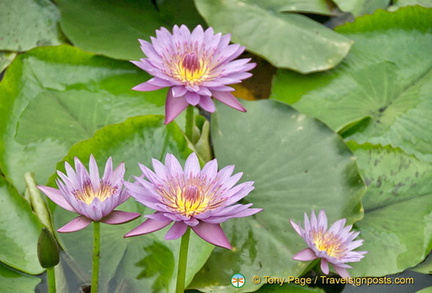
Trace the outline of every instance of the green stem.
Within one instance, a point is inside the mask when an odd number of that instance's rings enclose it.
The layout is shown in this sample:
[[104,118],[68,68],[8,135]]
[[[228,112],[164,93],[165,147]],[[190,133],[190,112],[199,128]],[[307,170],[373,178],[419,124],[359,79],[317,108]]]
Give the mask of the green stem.
[[194,119],[194,107],[191,105],[190,104],[187,108],[186,115],[186,120],[185,133],[187,138],[192,142],[193,142],[192,137],[193,137]]
[[312,269],[320,262],[320,261],[319,257],[318,259],[313,260],[306,268],[300,276],[301,277],[303,277],[305,275]]
[[176,289],[175,293],[183,293],[185,288],[185,281],[187,265],[187,260],[189,243],[190,233],[190,228],[188,227],[185,233],[182,237],[181,242],[179,257],[178,269],[177,280]]
[[100,222],[93,222],[94,234],[93,250],[92,269],[92,276],[91,293],[98,293],[99,273],[100,249]]
[[47,275],[48,289],[48,293],[56,293],[56,285],[55,274],[54,267],[50,267],[52,268],[47,268]]

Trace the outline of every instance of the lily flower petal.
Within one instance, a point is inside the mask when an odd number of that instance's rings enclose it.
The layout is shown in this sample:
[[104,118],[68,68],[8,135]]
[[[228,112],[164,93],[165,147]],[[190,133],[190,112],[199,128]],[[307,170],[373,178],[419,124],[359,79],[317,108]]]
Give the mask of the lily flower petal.
[[169,220],[163,221],[159,221],[151,219],[147,219],[147,220],[137,227],[131,231],[127,233],[124,237],[129,237],[147,234],[152,232],[157,231],[165,227],[171,223],[171,221]]
[[108,224],[113,224],[111,225],[126,223],[135,219],[141,216],[141,214],[140,213],[128,212],[123,211],[113,210],[109,215],[103,218],[102,218],[101,222]]
[[302,261],[310,261],[316,259],[317,257],[314,252],[310,248],[306,248],[298,253],[292,257],[292,259]]
[[232,249],[228,239],[227,238],[220,225],[218,224],[212,224],[204,222],[201,222],[200,224],[194,227],[192,227],[193,231],[199,236],[206,241],[213,244],[214,245],[222,247],[228,249]]
[[45,186],[37,186],[40,190],[46,194],[52,201],[61,207],[67,210],[72,212],[76,212],[74,208],[67,202],[63,196],[61,191],[57,189],[51,187]]
[[79,216],[72,220],[68,223],[56,231],[64,233],[74,232],[82,229],[88,226],[92,221],[92,220],[84,216]]

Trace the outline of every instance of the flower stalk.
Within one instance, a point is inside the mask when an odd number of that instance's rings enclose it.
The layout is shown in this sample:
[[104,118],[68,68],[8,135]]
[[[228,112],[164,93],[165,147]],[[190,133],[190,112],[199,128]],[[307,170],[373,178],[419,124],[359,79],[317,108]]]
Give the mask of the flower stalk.
[[98,291],[99,279],[99,273],[100,251],[100,222],[93,221],[93,230],[94,228],[93,235],[94,233],[92,264],[92,276],[91,293],[97,293]]
[[189,105],[186,112],[186,118],[185,133],[186,137],[193,143],[193,138],[194,120],[194,110],[193,106]]
[[56,293],[56,284],[55,271],[54,267],[50,267],[52,268],[47,268],[47,275],[48,289],[48,293]]
[[190,236],[190,228],[188,228],[183,236],[182,235],[181,242],[179,256],[178,269],[177,278],[176,289],[175,293],[183,293],[185,288],[185,283],[187,264],[188,253]]

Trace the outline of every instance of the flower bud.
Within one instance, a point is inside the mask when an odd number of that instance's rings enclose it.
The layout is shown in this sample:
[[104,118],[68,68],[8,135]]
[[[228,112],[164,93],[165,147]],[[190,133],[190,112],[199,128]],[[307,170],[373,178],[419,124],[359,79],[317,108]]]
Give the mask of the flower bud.
[[51,268],[55,266],[59,263],[59,256],[60,250],[57,241],[48,229],[44,227],[41,232],[38,241],[38,245],[37,250],[38,258],[40,263],[43,268]]

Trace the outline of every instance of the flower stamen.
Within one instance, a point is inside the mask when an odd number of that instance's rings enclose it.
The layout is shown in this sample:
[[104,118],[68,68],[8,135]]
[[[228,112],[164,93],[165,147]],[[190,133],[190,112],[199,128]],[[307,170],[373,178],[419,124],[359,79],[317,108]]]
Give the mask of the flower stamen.
[[324,251],[326,252],[328,256],[338,258],[341,256],[344,250],[342,249],[341,248],[341,243],[340,239],[333,234],[331,233],[320,231],[312,231],[312,240],[316,247],[319,251]]
[[205,196],[195,185],[190,185],[176,193],[176,195],[174,199],[175,201],[173,206],[176,211],[184,216],[189,217],[194,216],[203,212],[208,209],[209,203],[209,198]]
[[92,203],[95,198],[97,198],[102,202],[114,194],[117,188],[112,186],[108,184],[101,183],[99,189],[95,190],[94,189],[90,183],[87,183],[81,190],[77,190],[74,192],[74,196],[79,200],[89,205]]
[[207,79],[208,75],[208,67],[206,63],[199,59],[195,52],[190,52],[185,54],[183,58],[178,61],[174,68],[173,73],[173,77],[184,83],[191,86],[198,85]]

